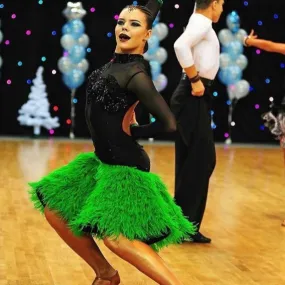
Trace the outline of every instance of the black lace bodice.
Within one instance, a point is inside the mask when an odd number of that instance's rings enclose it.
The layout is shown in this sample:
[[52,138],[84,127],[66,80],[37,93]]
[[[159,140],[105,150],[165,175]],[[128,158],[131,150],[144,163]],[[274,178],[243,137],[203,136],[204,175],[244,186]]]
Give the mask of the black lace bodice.
[[[126,158],[132,154],[136,159],[142,155],[140,146],[136,143],[135,139],[151,137],[161,132],[172,131],[175,129],[175,120],[168,106],[162,97],[155,88],[150,76],[150,68],[148,62],[144,60],[143,55],[131,54],[114,54],[113,59],[108,63],[102,67],[96,70],[89,76],[87,86],[86,119],[94,144],[96,152],[101,160],[106,162],[127,165],[139,165],[134,162],[130,163]],[[127,135],[122,129],[122,122],[125,114],[130,107],[137,101],[143,104],[152,115],[157,119],[155,123],[139,126],[132,127],[131,131],[132,136]]]

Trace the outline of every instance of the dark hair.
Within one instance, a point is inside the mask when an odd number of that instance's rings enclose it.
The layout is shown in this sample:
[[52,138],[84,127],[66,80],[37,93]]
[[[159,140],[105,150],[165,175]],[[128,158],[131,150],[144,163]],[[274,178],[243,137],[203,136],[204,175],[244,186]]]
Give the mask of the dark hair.
[[[201,10],[206,9],[207,9],[214,0],[196,0],[196,8],[198,9],[203,9]],[[218,1],[220,0],[216,0]]]
[[[152,29],[152,26],[155,19],[154,18],[152,13],[147,7],[140,5],[129,5],[124,8],[126,8],[130,10],[138,9],[139,10],[145,14],[146,18],[147,25],[147,29]],[[146,53],[148,49],[148,42],[146,42],[144,49],[144,53]]]
[[147,29],[152,29],[152,25],[155,19],[154,18],[152,13],[147,7],[140,5],[129,5],[125,7],[125,9],[129,9],[131,11],[137,9],[144,13],[146,17],[147,25]]

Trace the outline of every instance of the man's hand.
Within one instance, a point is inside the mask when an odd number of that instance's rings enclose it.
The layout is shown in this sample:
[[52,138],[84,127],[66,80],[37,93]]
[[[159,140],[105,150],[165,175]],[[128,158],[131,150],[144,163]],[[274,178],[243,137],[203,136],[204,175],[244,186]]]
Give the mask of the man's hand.
[[198,81],[194,83],[191,83],[192,89],[192,95],[195,96],[203,96],[205,91],[205,88],[201,80]]

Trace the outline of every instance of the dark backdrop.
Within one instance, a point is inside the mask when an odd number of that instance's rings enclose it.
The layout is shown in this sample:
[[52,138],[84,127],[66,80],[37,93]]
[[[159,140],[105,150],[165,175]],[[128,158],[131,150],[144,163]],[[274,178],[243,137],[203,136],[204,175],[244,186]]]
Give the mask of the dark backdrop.
[[[63,83],[59,70],[55,76],[50,72],[57,67],[57,62],[62,54],[62,48],[60,44],[61,29],[66,21],[62,14],[67,2],[62,0],[43,0],[42,6],[35,0],[0,0],[0,18],[2,22],[1,29],[4,35],[4,39],[1,45],[0,53],[4,62],[1,70],[0,85],[0,135],[28,136],[32,134],[32,128],[20,126],[16,119],[20,107],[27,101],[31,85],[27,84],[27,79],[33,79],[38,66],[44,66],[44,80],[47,87],[48,96],[51,106],[51,114],[60,118],[61,127],[55,130],[55,136],[69,136],[69,126],[65,121],[70,118],[70,93]],[[252,87],[252,91],[249,95],[238,102],[234,112],[234,119],[236,126],[232,128],[232,137],[235,142],[272,142],[273,138],[263,126],[260,116],[269,108],[269,97],[273,96],[276,101],[281,100],[283,93],[282,88],[285,58],[281,55],[263,52],[258,56],[255,49],[246,49],[245,53],[249,60],[249,64],[244,74],[243,78],[249,81]],[[238,0],[227,0],[225,6],[225,11],[219,23],[214,25],[216,32],[225,27],[225,16],[233,10],[237,11],[241,18],[241,28],[248,30],[254,28],[259,37],[281,42],[285,42],[285,1],[251,0],[246,1]],[[90,65],[88,73],[102,65],[111,58],[115,45],[114,37],[107,37],[107,33],[114,31],[115,24],[114,15],[119,13],[122,7],[131,2],[124,0],[117,1],[113,0],[98,1],[82,0],[83,6],[89,12],[83,19],[86,26],[86,32],[91,40],[90,46],[93,50],[86,55]],[[177,62],[173,49],[173,43],[178,38],[187,22],[194,6],[194,1],[186,0],[166,1],[161,12],[161,21],[167,24],[174,23],[174,28],[169,30],[169,36],[160,44],[168,50],[168,60],[163,66],[163,72],[168,78],[169,82],[167,87],[162,93],[167,102],[179,81],[181,70]],[[213,91],[218,92],[218,96],[214,98],[214,120],[217,127],[214,131],[216,141],[224,141],[224,134],[228,131],[227,122],[228,109],[226,88],[217,80]],[[75,136],[80,137],[89,137],[84,117],[85,89],[85,84],[77,90],[76,119]],[[148,115],[143,112],[140,118],[143,122]],[[95,13],[89,13],[91,7],[97,8]],[[27,29],[33,31],[29,37],[25,33]],[[48,132],[42,128],[42,135],[48,136]],[[55,105],[60,109],[56,112],[52,109]],[[181,9],[175,9],[174,4],[179,4]],[[18,61],[24,62],[21,67],[17,66]],[[12,85],[7,85],[8,79],[12,79]],[[10,45],[4,45],[6,40],[10,40]],[[40,60],[43,56],[47,59],[44,63]],[[265,82],[267,78],[271,79],[269,85]],[[259,104],[260,108],[255,110],[255,104]],[[16,14],[16,19],[11,18],[11,14]],[[56,35],[52,36],[52,31],[57,31]],[[262,25],[258,25],[258,21],[262,21]],[[144,4],[145,0],[138,3]]]

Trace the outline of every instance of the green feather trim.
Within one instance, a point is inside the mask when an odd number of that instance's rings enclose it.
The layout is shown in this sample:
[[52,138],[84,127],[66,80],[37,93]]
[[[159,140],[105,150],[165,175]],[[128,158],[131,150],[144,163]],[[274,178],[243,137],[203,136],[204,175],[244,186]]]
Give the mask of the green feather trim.
[[115,165],[108,165],[103,163],[92,153],[84,153],[79,155],[67,165],[55,170],[37,182],[29,183],[31,187],[30,195],[36,209],[43,213],[45,204],[51,209],[57,211],[68,224],[71,230],[77,235],[82,235],[86,227],[90,228],[94,236],[99,239],[110,237],[116,238],[122,235],[131,240],[147,240],[151,238],[158,238],[169,232],[167,237],[151,245],[154,250],[158,251],[162,248],[171,244],[177,244],[196,231],[196,227],[184,217],[180,208],[176,205],[159,176],[148,172],[144,172],[132,167]]
[[163,4],[163,0],[157,0],[160,5],[162,6]]

